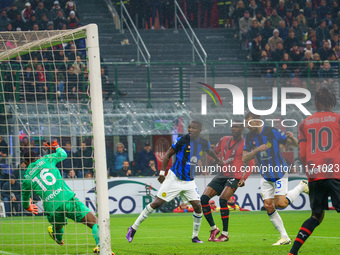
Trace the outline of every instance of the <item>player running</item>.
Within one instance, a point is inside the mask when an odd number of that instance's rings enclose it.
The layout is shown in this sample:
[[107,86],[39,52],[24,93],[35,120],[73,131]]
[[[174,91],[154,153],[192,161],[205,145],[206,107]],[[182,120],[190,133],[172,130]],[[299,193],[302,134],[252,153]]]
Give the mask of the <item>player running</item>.
[[284,227],[283,222],[276,208],[284,208],[295,201],[296,198],[303,192],[308,193],[308,188],[307,181],[302,181],[293,189],[288,191],[288,167],[281,154],[280,145],[285,145],[287,142],[295,147],[298,147],[298,141],[294,136],[292,132],[288,132],[284,133],[277,129],[272,127],[268,127],[264,125],[259,116],[249,112],[246,116],[246,120],[247,126],[250,131],[246,136],[242,160],[245,164],[247,162],[256,156],[262,176],[261,181],[261,190],[262,196],[266,210],[271,222],[280,234],[281,238],[275,243],[272,245],[281,245],[290,244],[291,241]]
[[311,217],[304,222],[301,227],[290,251],[289,255],[296,255],[301,247],[314,230],[322,221],[326,210],[328,210],[328,197],[330,196],[335,209],[340,213],[340,159],[339,155],[340,151],[340,114],[331,111],[336,105],[336,95],[327,88],[320,88],[315,95],[315,106],[318,111],[303,120],[299,126],[300,157],[306,169],[310,193],[310,204],[312,211]]
[[53,225],[48,227],[48,232],[50,236],[57,244],[62,245],[64,244],[63,235],[64,231],[63,226],[67,224],[67,217],[77,222],[80,222],[92,229],[92,233],[96,243],[96,246],[93,250],[94,253],[100,253],[99,244],[99,230],[96,217],[91,213],[89,208],[87,207],[75,197],[75,194],[62,179],[60,172],[56,166],[57,163],[67,158],[66,152],[60,147],[56,141],[53,141],[51,146],[48,142],[44,145],[51,148],[55,153],[49,154],[39,159],[37,158],[36,153],[32,150],[25,153],[24,157],[28,167],[25,174],[22,186],[22,200],[23,208],[38,215],[38,209],[36,205],[32,204],[30,196],[32,191],[41,197],[43,201],[43,205],[48,221]]
[[[247,171],[243,177],[243,168],[242,156],[244,144],[244,139],[242,135],[244,128],[242,124],[233,124],[232,129],[232,136],[225,136],[220,139],[215,148],[215,153],[220,155],[224,163],[225,169],[232,169],[229,167],[236,167],[236,171],[224,171],[213,178],[213,180],[209,183],[201,197],[201,201],[203,213],[211,228],[211,233],[208,241],[221,242],[229,241],[228,229],[229,213],[228,201],[236,191],[236,188],[244,186],[245,181],[251,173],[251,171]],[[220,208],[222,222],[223,226],[223,230],[220,236],[216,238],[220,231],[215,224],[211,212],[211,207],[208,200],[217,195],[221,197],[219,198],[221,210]],[[254,165],[254,160],[251,160],[249,166]]]
[[[170,201],[179,195],[181,195],[183,201],[189,201],[192,205],[194,210],[193,217],[193,226],[192,243],[203,243],[198,237],[198,233],[200,228],[202,216],[202,210],[198,190],[194,180],[194,173],[195,167],[198,161],[203,154],[205,152],[214,159],[216,163],[222,164],[214,152],[210,147],[210,143],[205,139],[200,136],[202,125],[199,121],[194,120],[190,122],[188,129],[188,134],[176,140],[166,153],[163,160],[158,180],[162,184],[154,201],[146,206],[133,225],[129,227],[126,237],[129,242],[131,243],[139,226],[147,217],[164,203]],[[176,160],[165,178],[166,168],[170,159],[176,153]]]

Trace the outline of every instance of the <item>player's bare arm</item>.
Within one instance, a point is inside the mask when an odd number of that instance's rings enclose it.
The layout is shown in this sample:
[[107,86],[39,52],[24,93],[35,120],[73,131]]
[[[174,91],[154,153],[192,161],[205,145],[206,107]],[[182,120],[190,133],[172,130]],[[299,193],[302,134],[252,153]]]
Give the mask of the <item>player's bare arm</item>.
[[212,157],[215,161],[214,163],[219,165],[219,166],[223,167],[224,164],[222,160],[218,158],[215,152],[211,149],[206,152],[208,156]]
[[165,179],[165,174],[167,170],[166,168],[168,165],[171,157],[176,153],[174,149],[171,146],[166,153],[163,159],[163,160],[159,175],[158,180],[162,184]]
[[289,131],[285,133],[285,134],[287,138],[287,142],[293,146],[296,147],[300,146],[299,145],[298,140],[295,138],[293,133]]
[[265,144],[263,144],[261,145],[250,152],[246,151],[243,151],[242,160],[244,163],[248,163],[251,159],[253,159],[258,152],[264,151],[268,150],[269,147]]

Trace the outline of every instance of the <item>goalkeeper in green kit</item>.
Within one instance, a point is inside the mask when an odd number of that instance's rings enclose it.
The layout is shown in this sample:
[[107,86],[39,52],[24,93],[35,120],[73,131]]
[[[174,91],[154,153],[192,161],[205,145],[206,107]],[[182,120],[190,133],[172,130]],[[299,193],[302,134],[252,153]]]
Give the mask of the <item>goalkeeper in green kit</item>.
[[75,197],[75,194],[62,179],[60,172],[56,166],[57,163],[67,158],[66,152],[60,147],[56,141],[53,141],[51,145],[47,143],[43,145],[50,147],[55,153],[46,155],[39,159],[37,157],[36,153],[32,150],[25,153],[24,158],[28,166],[24,178],[22,186],[22,200],[23,208],[38,215],[38,210],[37,206],[31,203],[31,190],[43,199],[43,205],[48,221],[53,225],[48,227],[48,232],[50,236],[57,244],[62,245],[64,244],[63,235],[64,231],[63,226],[67,224],[67,218],[74,220],[76,222],[80,222],[92,229],[92,233],[96,243],[96,246],[93,250],[94,253],[100,253],[99,246],[99,230],[96,217],[91,213],[89,208],[87,207]]

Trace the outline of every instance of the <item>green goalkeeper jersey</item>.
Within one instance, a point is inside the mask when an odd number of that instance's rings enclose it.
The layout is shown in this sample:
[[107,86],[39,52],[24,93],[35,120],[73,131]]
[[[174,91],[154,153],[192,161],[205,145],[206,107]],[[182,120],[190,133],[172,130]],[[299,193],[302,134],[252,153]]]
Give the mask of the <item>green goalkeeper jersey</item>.
[[41,197],[43,201],[43,206],[45,211],[49,212],[53,212],[59,208],[64,202],[72,198],[75,194],[68,186],[62,178],[59,170],[56,166],[57,163],[67,158],[67,153],[60,147],[56,149],[56,153],[46,155],[38,160],[30,164],[27,169],[25,174],[24,179],[22,186],[22,200],[23,206],[26,210],[29,206],[29,199],[32,191]]

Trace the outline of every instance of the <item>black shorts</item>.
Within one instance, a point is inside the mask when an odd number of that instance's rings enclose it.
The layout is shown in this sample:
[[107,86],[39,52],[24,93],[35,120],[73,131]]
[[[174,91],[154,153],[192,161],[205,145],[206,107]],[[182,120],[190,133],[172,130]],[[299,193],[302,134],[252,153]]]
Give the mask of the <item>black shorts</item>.
[[210,187],[216,191],[219,197],[220,193],[221,194],[225,187],[231,187],[234,191],[235,192],[238,187],[238,183],[240,179],[232,178],[230,178],[222,174],[218,174],[220,175],[215,176],[208,185]]
[[323,210],[327,210],[329,209],[328,204],[328,197],[331,197],[332,202],[333,206],[337,211],[338,212],[340,212],[340,179],[327,179],[323,180],[320,180],[309,182],[309,189],[310,205],[313,212],[318,213],[322,213]]

